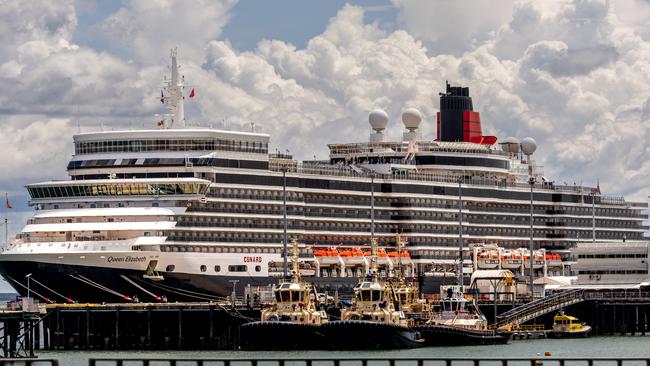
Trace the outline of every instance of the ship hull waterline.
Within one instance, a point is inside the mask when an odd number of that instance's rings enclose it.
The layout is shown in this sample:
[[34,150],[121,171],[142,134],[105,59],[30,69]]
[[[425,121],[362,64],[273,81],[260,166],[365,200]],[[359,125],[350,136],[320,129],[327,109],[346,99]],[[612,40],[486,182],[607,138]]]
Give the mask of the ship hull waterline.
[[286,321],[257,321],[244,324],[240,327],[241,346],[243,350],[310,350],[329,349],[327,338],[322,331],[322,326],[317,324],[301,323],[297,323]]
[[403,326],[393,324],[362,320],[341,320],[328,322],[322,326],[325,335],[333,350],[350,350],[395,349],[416,348],[424,346],[424,342],[420,337],[419,333]]
[[461,328],[442,325],[422,325],[412,328],[420,333],[425,342],[425,346],[455,346],[478,345],[490,345],[505,344],[509,341],[510,336],[506,334],[499,334],[492,331],[487,331],[465,329]]

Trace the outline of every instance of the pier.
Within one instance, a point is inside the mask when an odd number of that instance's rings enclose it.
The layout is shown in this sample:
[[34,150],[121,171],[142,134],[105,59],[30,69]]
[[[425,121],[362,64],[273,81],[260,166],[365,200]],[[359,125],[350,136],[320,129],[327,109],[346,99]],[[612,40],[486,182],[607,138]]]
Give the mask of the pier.
[[0,362],[7,359],[14,359],[35,357],[34,350],[40,342],[40,337],[39,326],[43,318],[44,314],[40,312],[39,307],[28,298],[23,300],[22,306],[9,307],[9,308],[0,310]]
[[[205,302],[201,303],[134,303],[112,304],[70,304],[40,305],[30,311],[16,310],[6,310],[0,313],[0,325],[3,330],[0,346],[0,353],[3,358],[16,357],[31,357],[39,349],[58,350],[194,349],[199,350],[231,350],[240,348],[240,325],[260,318],[260,308],[241,304]],[[506,303],[498,304],[497,325],[516,324],[528,335],[530,323],[550,325],[554,314],[559,308],[565,308],[567,312],[592,326],[594,335],[644,335],[650,331],[650,292],[600,292],[580,290],[565,292],[526,304]],[[492,315],[487,311],[488,318]],[[489,309],[494,309],[491,303]]]
[[47,306],[47,315],[43,321],[44,339],[43,348],[50,350],[95,349],[206,349],[214,350],[227,349],[237,349],[239,345],[239,325],[259,318],[259,311],[237,308],[229,308],[222,304],[212,303],[190,303],[142,304],[80,304]]

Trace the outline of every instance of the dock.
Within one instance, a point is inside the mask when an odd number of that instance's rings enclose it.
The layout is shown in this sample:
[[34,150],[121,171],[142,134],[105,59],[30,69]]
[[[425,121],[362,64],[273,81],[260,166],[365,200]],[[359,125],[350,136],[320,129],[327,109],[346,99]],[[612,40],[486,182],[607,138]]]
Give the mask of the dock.
[[[228,350],[240,349],[240,325],[260,318],[261,304],[201,302],[197,303],[130,303],[108,304],[66,304],[34,305],[30,308],[0,310],[0,322],[3,330],[0,348],[0,357],[32,357],[37,350],[98,350],[163,349]],[[644,335],[649,332],[650,310],[650,293],[640,292],[602,292],[574,291],[555,295],[523,305],[513,304],[499,304],[496,325],[514,324],[512,331],[514,338],[542,338],[546,336],[544,325],[549,329],[555,310],[562,308],[592,326],[594,335],[612,334]],[[533,327],[532,322],[541,325]]]
[[259,310],[229,307],[225,304],[213,303],[126,303],[124,304],[75,304],[47,305],[47,314],[43,322],[44,342],[43,347],[50,350],[89,349],[207,349],[213,350],[228,349],[237,349],[239,345],[239,328],[241,324],[259,319]]

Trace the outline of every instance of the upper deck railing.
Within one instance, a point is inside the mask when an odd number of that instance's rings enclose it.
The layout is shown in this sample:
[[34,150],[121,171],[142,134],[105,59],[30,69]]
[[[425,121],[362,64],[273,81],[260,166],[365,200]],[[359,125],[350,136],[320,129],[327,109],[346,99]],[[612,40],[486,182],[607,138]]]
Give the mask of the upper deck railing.
[[420,152],[441,152],[485,154],[504,156],[508,156],[510,153],[499,150],[486,145],[464,142],[445,142],[419,141],[413,146],[409,141],[393,141],[391,142],[377,142],[355,143],[329,144],[330,154],[335,155],[362,154],[401,153],[406,153],[415,149]]
[[[285,162],[270,160],[269,165],[269,170],[279,172],[284,170],[293,173],[312,175],[339,176],[343,177],[364,178],[368,179],[372,177],[376,179],[423,182],[431,182],[457,184],[460,178],[465,185],[480,186],[494,188],[511,188],[530,189],[530,184],[513,182],[503,178],[496,178],[476,176],[468,177],[461,177],[454,175],[423,172],[416,172],[405,170],[397,170],[387,174],[378,173],[363,167],[351,164],[339,164],[335,165],[325,161],[306,161],[289,164]],[[586,203],[591,203],[591,195],[595,194],[595,203],[601,205],[623,205],[628,204],[622,196],[607,196],[597,193],[597,188],[574,185],[557,185],[552,182],[534,183],[534,189],[556,192],[582,194]]]

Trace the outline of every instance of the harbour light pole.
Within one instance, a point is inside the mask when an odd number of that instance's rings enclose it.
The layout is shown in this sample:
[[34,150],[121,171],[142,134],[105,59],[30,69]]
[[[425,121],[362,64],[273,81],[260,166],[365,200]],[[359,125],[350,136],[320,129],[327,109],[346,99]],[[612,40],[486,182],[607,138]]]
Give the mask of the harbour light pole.
[[595,193],[593,192],[589,195],[591,196],[592,204],[592,242],[595,243],[596,241],[596,228],[595,209]]
[[530,231],[529,254],[529,274],[531,301],[534,300],[534,245],[533,234],[534,236],[533,225],[534,211],[533,190],[535,182],[535,178],[533,174],[533,168],[531,156],[536,151],[536,141],[528,136],[521,141],[521,151],[527,156],[530,190]]
[[462,184],[463,178],[459,176],[458,181],[458,191],[459,199],[458,204],[459,226],[459,257],[458,274],[457,272],[458,280],[458,285],[462,288],[464,283],[463,280],[463,249],[464,245],[463,234],[463,221],[462,208],[463,204],[462,197]]
[[374,179],[375,175],[374,172],[371,176],[371,213],[371,241],[375,239],[375,222],[374,201]]
[[287,166],[286,164],[282,166],[283,180],[283,221],[284,225],[283,232],[284,237],[283,242],[283,275],[286,280],[288,273],[288,264],[287,257],[288,245],[287,222],[287,208],[286,185],[286,180]]

